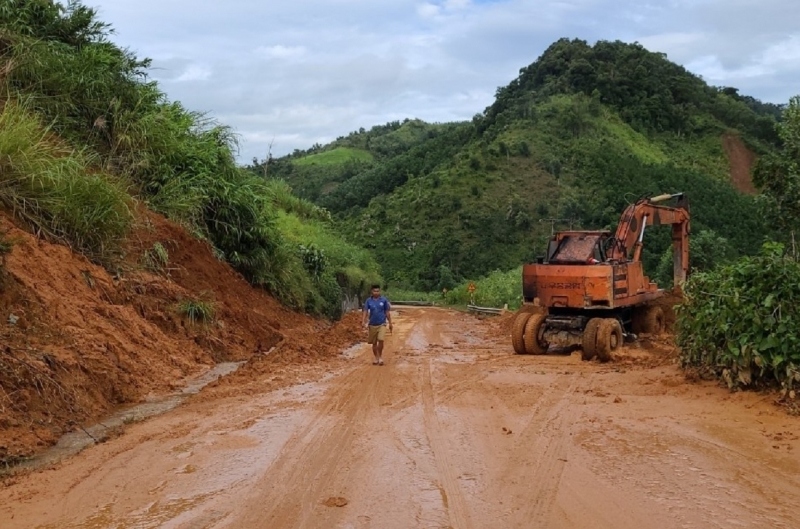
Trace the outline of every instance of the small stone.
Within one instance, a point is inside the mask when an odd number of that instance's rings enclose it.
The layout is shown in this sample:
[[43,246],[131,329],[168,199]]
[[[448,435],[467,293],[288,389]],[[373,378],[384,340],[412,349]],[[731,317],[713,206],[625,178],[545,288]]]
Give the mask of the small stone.
[[8,323],[11,325],[16,325],[19,320],[19,317],[15,315],[13,313],[9,315],[8,319]]
[[619,397],[615,397],[614,401],[612,402],[617,403],[621,403],[622,401],[623,400]]
[[329,507],[342,507],[346,506],[349,502],[346,498],[342,497],[329,497],[323,504]]

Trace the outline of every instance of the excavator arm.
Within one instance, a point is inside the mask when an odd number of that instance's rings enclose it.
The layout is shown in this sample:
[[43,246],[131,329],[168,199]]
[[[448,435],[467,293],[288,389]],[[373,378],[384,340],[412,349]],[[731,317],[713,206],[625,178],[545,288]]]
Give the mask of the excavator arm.
[[[668,194],[650,198],[641,199],[627,207],[621,217],[615,233],[614,243],[608,252],[608,259],[621,262],[630,261],[640,261],[644,234],[647,226],[672,225],[673,259],[673,271],[675,286],[680,285],[685,281],[689,265],[689,249],[688,245],[689,225],[689,212],[688,201],[683,193],[672,195]],[[677,203],[673,207],[658,204],[673,198],[677,199]]]

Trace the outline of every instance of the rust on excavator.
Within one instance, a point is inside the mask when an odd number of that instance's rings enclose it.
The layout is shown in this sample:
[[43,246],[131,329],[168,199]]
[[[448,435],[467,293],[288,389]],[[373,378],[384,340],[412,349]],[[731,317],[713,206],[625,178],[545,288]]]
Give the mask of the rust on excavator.
[[[618,326],[629,339],[641,332],[661,332],[655,322],[664,322],[663,314],[648,303],[664,295],[664,291],[644,273],[641,260],[645,234],[649,227],[667,225],[672,226],[673,282],[677,288],[685,281],[689,266],[689,210],[687,198],[681,193],[641,199],[625,208],[615,231],[564,231],[555,233],[549,242],[546,255],[537,262],[523,265],[523,301],[528,304],[536,302],[547,311],[537,335],[542,344],[550,339],[563,345],[580,345],[587,350],[584,358],[594,356],[593,348],[603,352],[611,344],[620,345],[609,333],[616,335]],[[582,335],[592,318],[607,321],[603,326],[599,320],[591,329],[598,334],[595,343]],[[532,348],[525,345],[523,336],[515,336],[515,352],[522,353]],[[676,201],[671,205],[663,205],[670,200]]]

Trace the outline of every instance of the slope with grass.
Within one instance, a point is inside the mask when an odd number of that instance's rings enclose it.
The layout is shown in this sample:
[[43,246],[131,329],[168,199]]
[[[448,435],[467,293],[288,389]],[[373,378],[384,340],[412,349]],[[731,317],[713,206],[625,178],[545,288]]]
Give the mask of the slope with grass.
[[[348,284],[319,283],[303,263],[303,248],[279,227],[278,218],[287,207],[305,209],[287,188],[278,193],[262,177],[239,168],[235,160],[236,138],[229,128],[166,98],[156,83],[147,79],[148,62],[110,42],[111,28],[97,18],[95,10],[78,2],[60,3],[11,0],[0,12],[0,71],[4,72],[2,123],[2,177],[6,185],[0,191],[0,199],[19,220],[107,265],[113,265],[116,241],[124,239],[132,221],[132,198],[186,227],[196,236],[209,242],[219,257],[228,261],[253,284],[265,288],[291,307],[319,314],[336,315],[343,289],[356,288]],[[369,158],[369,153],[348,149],[325,156],[332,159]],[[325,222],[329,217],[321,210],[314,221]],[[363,275],[371,274],[378,268],[370,262]]]

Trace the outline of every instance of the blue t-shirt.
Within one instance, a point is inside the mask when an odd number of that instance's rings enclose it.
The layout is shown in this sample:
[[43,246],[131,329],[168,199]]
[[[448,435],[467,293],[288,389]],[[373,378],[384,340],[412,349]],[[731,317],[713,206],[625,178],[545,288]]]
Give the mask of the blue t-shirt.
[[367,299],[364,305],[364,310],[369,312],[369,326],[376,326],[385,324],[387,320],[386,314],[390,309],[390,304],[387,298],[381,296],[377,299],[370,297]]

